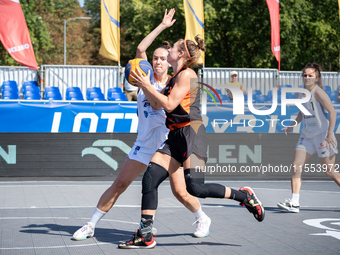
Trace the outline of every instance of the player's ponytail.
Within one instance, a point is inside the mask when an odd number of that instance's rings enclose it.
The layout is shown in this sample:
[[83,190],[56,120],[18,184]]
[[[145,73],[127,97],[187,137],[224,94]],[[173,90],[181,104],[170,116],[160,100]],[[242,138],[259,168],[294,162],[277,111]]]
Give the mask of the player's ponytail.
[[195,39],[196,43],[191,40],[186,40],[180,39],[179,42],[179,50],[184,52],[184,56],[185,60],[183,66],[183,68],[191,67],[192,66],[194,67],[198,65],[198,61],[201,55],[201,51],[205,52],[206,50],[204,43],[205,45],[205,43],[203,39],[195,35]]

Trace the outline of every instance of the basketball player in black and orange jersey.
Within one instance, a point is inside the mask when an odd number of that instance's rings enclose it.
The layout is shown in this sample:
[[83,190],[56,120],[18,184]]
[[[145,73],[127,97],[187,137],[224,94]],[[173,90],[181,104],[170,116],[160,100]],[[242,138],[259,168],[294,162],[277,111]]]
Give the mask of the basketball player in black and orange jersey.
[[[248,210],[252,213],[258,221],[264,220],[264,209],[261,203],[257,198],[253,190],[249,187],[244,187],[239,190],[235,190],[219,184],[204,184],[204,173],[201,171],[195,171],[195,166],[199,166],[204,167],[207,156],[207,140],[205,128],[202,122],[199,106],[199,90],[197,86],[197,74],[188,67],[196,65],[201,53],[200,50],[205,51],[204,40],[196,36],[196,43],[190,40],[179,39],[169,50],[167,60],[173,68],[175,74],[160,93],[151,86],[149,76],[145,77],[138,71],[134,75],[137,81],[136,85],[140,86],[154,109],[164,108],[166,112],[166,125],[170,130],[168,138],[164,144],[157,151],[151,160],[142,180],[142,202],[141,221],[139,229],[133,236],[131,240],[120,244],[119,248],[131,249],[140,248],[153,248],[156,244],[151,231],[158,201],[157,189],[160,183],[164,181],[168,175],[175,171],[183,164],[185,180],[187,190],[191,195],[202,198],[210,197],[217,198],[229,198],[239,201],[241,205],[245,205]],[[174,12],[173,8],[170,12]]]
[[[78,241],[83,240],[94,236],[96,224],[101,220],[112,207],[120,196],[138,175],[140,175],[146,168],[154,154],[159,147],[166,139],[169,131],[164,124],[166,117],[163,109],[155,110],[150,105],[142,90],[137,93],[137,108],[139,113],[138,132],[138,136],[117,177],[114,182],[102,195],[89,222],[79,229],[73,235],[73,239]],[[208,235],[210,224],[205,224],[207,221],[210,223],[210,219],[203,211],[197,198],[192,196],[186,191],[185,182],[183,175],[183,168],[169,175],[170,185],[174,195],[185,207],[193,213],[196,219],[196,229],[194,233],[194,237],[204,237]],[[152,62],[155,76],[151,78],[151,85],[160,92],[163,89],[168,78],[168,71],[169,65],[167,61],[168,50],[164,47],[159,47],[154,51]],[[146,51],[158,34],[159,26],[153,31],[137,46],[136,58],[142,58],[147,60]],[[165,14],[162,22],[162,26],[171,26],[173,22],[171,13]]]

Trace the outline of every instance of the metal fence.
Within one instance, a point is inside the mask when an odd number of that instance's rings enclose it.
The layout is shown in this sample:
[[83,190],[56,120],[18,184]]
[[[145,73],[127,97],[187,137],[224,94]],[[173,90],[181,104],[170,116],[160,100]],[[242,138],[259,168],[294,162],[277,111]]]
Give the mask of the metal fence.
[[[44,87],[51,86],[56,86],[60,88],[63,98],[65,98],[66,87],[76,86],[81,88],[83,95],[86,95],[87,88],[92,87],[100,87],[106,96],[109,87],[120,87],[124,78],[123,71],[125,69],[118,66],[84,66],[62,65],[42,65],[40,74],[41,78],[41,91],[44,92]],[[238,81],[245,84],[247,89],[249,86],[253,89],[261,90],[264,95],[274,87],[278,85],[284,85],[288,84],[295,88],[303,84],[301,75],[301,71],[282,71],[280,72],[276,69],[260,69],[238,68],[203,68],[203,77],[205,82],[211,85],[215,88],[220,88],[231,80],[230,75],[231,71],[236,71],[238,74]],[[12,67],[2,66],[0,69],[0,86],[4,81],[11,80],[15,80],[18,84],[19,90],[21,93],[21,87],[25,81],[38,81],[39,77],[37,71],[24,67]],[[333,91],[337,90],[340,83],[340,73],[332,72],[322,72],[322,80],[324,85],[330,86]],[[202,69],[198,71],[202,74]],[[224,89],[221,93],[225,93]]]
[[231,68],[203,68],[203,75],[204,81],[215,88],[223,88],[223,84],[224,85],[230,82],[231,78],[230,72],[236,71],[238,75],[237,80],[241,83],[245,84],[247,89],[249,86],[253,89],[260,90],[264,93],[266,93],[274,87],[278,85],[278,69],[265,69]]
[[[293,86],[291,87],[298,87],[299,85],[303,85],[302,76],[301,70],[300,72],[292,71],[282,71],[280,72],[279,73],[279,85],[286,85],[288,84]],[[334,72],[321,72],[322,82],[324,86],[330,86],[332,90],[333,91],[337,91],[338,87],[340,84],[340,73]]]
[[2,85],[4,81],[7,81],[12,80],[17,82],[20,93],[21,89],[24,82],[29,81],[38,81],[38,72],[35,70],[30,69],[26,67],[19,67],[1,66],[0,69],[0,86]]
[[66,90],[67,87],[80,87],[83,95],[86,95],[87,88],[92,87],[100,87],[105,96],[106,94],[107,96],[108,88],[113,87],[120,87],[121,82],[120,77],[120,68],[117,66],[87,66],[65,65],[43,65],[41,69],[41,76],[43,80],[43,87],[47,87],[54,86],[59,87],[61,93],[63,98],[65,98]]
[[[245,84],[247,89],[249,86],[253,89],[261,90],[264,95],[275,86],[282,85],[292,85],[292,87],[297,87],[303,84],[301,73],[301,71],[280,71],[280,72],[276,69],[255,69],[233,68],[203,68],[203,77],[206,83],[213,86],[215,88],[223,88],[223,85],[228,83],[231,81],[231,77],[230,73],[235,70],[238,74],[237,80],[241,83]],[[334,72],[322,72],[322,81],[323,85],[330,86],[333,91],[337,91],[340,84],[340,73]]]

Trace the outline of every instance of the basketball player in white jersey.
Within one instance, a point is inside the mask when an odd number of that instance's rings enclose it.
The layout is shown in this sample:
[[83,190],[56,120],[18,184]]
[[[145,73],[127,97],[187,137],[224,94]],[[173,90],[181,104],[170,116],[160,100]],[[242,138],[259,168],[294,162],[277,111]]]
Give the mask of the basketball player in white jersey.
[[[120,196],[132,182],[139,175],[145,170],[155,152],[167,138],[169,130],[165,126],[166,115],[163,109],[157,110],[153,109],[144,94],[142,89],[139,89],[137,97],[137,111],[139,119],[138,128],[138,136],[115,181],[102,195],[89,222],[74,233],[73,240],[83,240],[94,235],[95,226],[99,221],[112,207]],[[183,205],[193,213],[196,218],[196,230],[194,234],[195,237],[204,237],[208,235],[211,221],[209,217],[202,211],[199,200],[187,192],[183,171],[183,169],[179,169],[176,173],[169,175],[170,184],[174,195]],[[168,52],[167,48],[160,47],[154,51],[152,64],[153,62],[154,75],[151,79],[151,83],[157,90],[161,91],[164,87],[168,79],[167,73],[169,66],[167,62],[167,56]],[[159,25],[155,30],[148,35],[139,45],[137,49],[136,58],[140,58],[147,59],[146,50],[158,34]],[[172,17],[172,13],[165,13],[162,24],[169,27],[173,24]]]
[[[300,205],[299,203],[301,184],[301,175],[305,164],[316,151],[322,163],[317,166],[319,172],[323,172],[330,177],[340,186],[340,175],[334,167],[335,161],[335,156],[338,152],[336,139],[334,133],[334,129],[336,121],[336,112],[329,97],[323,89],[321,78],[321,66],[316,63],[308,63],[302,71],[304,88],[311,92],[311,99],[303,105],[312,115],[305,115],[300,111],[295,121],[299,124],[302,120],[302,129],[300,138],[297,144],[293,164],[293,171],[291,181],[292,194],[291,198],[277,204],[279,208],[289,212],[298,213]],[[292,131],[294,123],[289,127],[285,128],[285,135]],[[329,114],[329,121],[326,116],[326,110]],[[305,95],[299,94],[300,99]]]

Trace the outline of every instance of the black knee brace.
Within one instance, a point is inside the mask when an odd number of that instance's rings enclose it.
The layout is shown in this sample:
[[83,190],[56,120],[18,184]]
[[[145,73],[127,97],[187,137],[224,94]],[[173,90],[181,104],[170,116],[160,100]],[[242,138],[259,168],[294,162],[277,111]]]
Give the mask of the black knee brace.
[[142,194],[143,192],[142,201],[142,210],[156,210],[158,205],[158,187],[169,175],[167,171],[161,166],[155,163],[151,162],[150,162],[148,167],[143,176],[142,183]]
[[225,196],[225,186],[218,184],[205,184],[204,181],[204,173],[200,171],[196,171],[196,169],[185,169],[184,171],[186,186],[188,193],[192,195],[193,196],[201,198],[211,197],[216,198],[224,198]]

